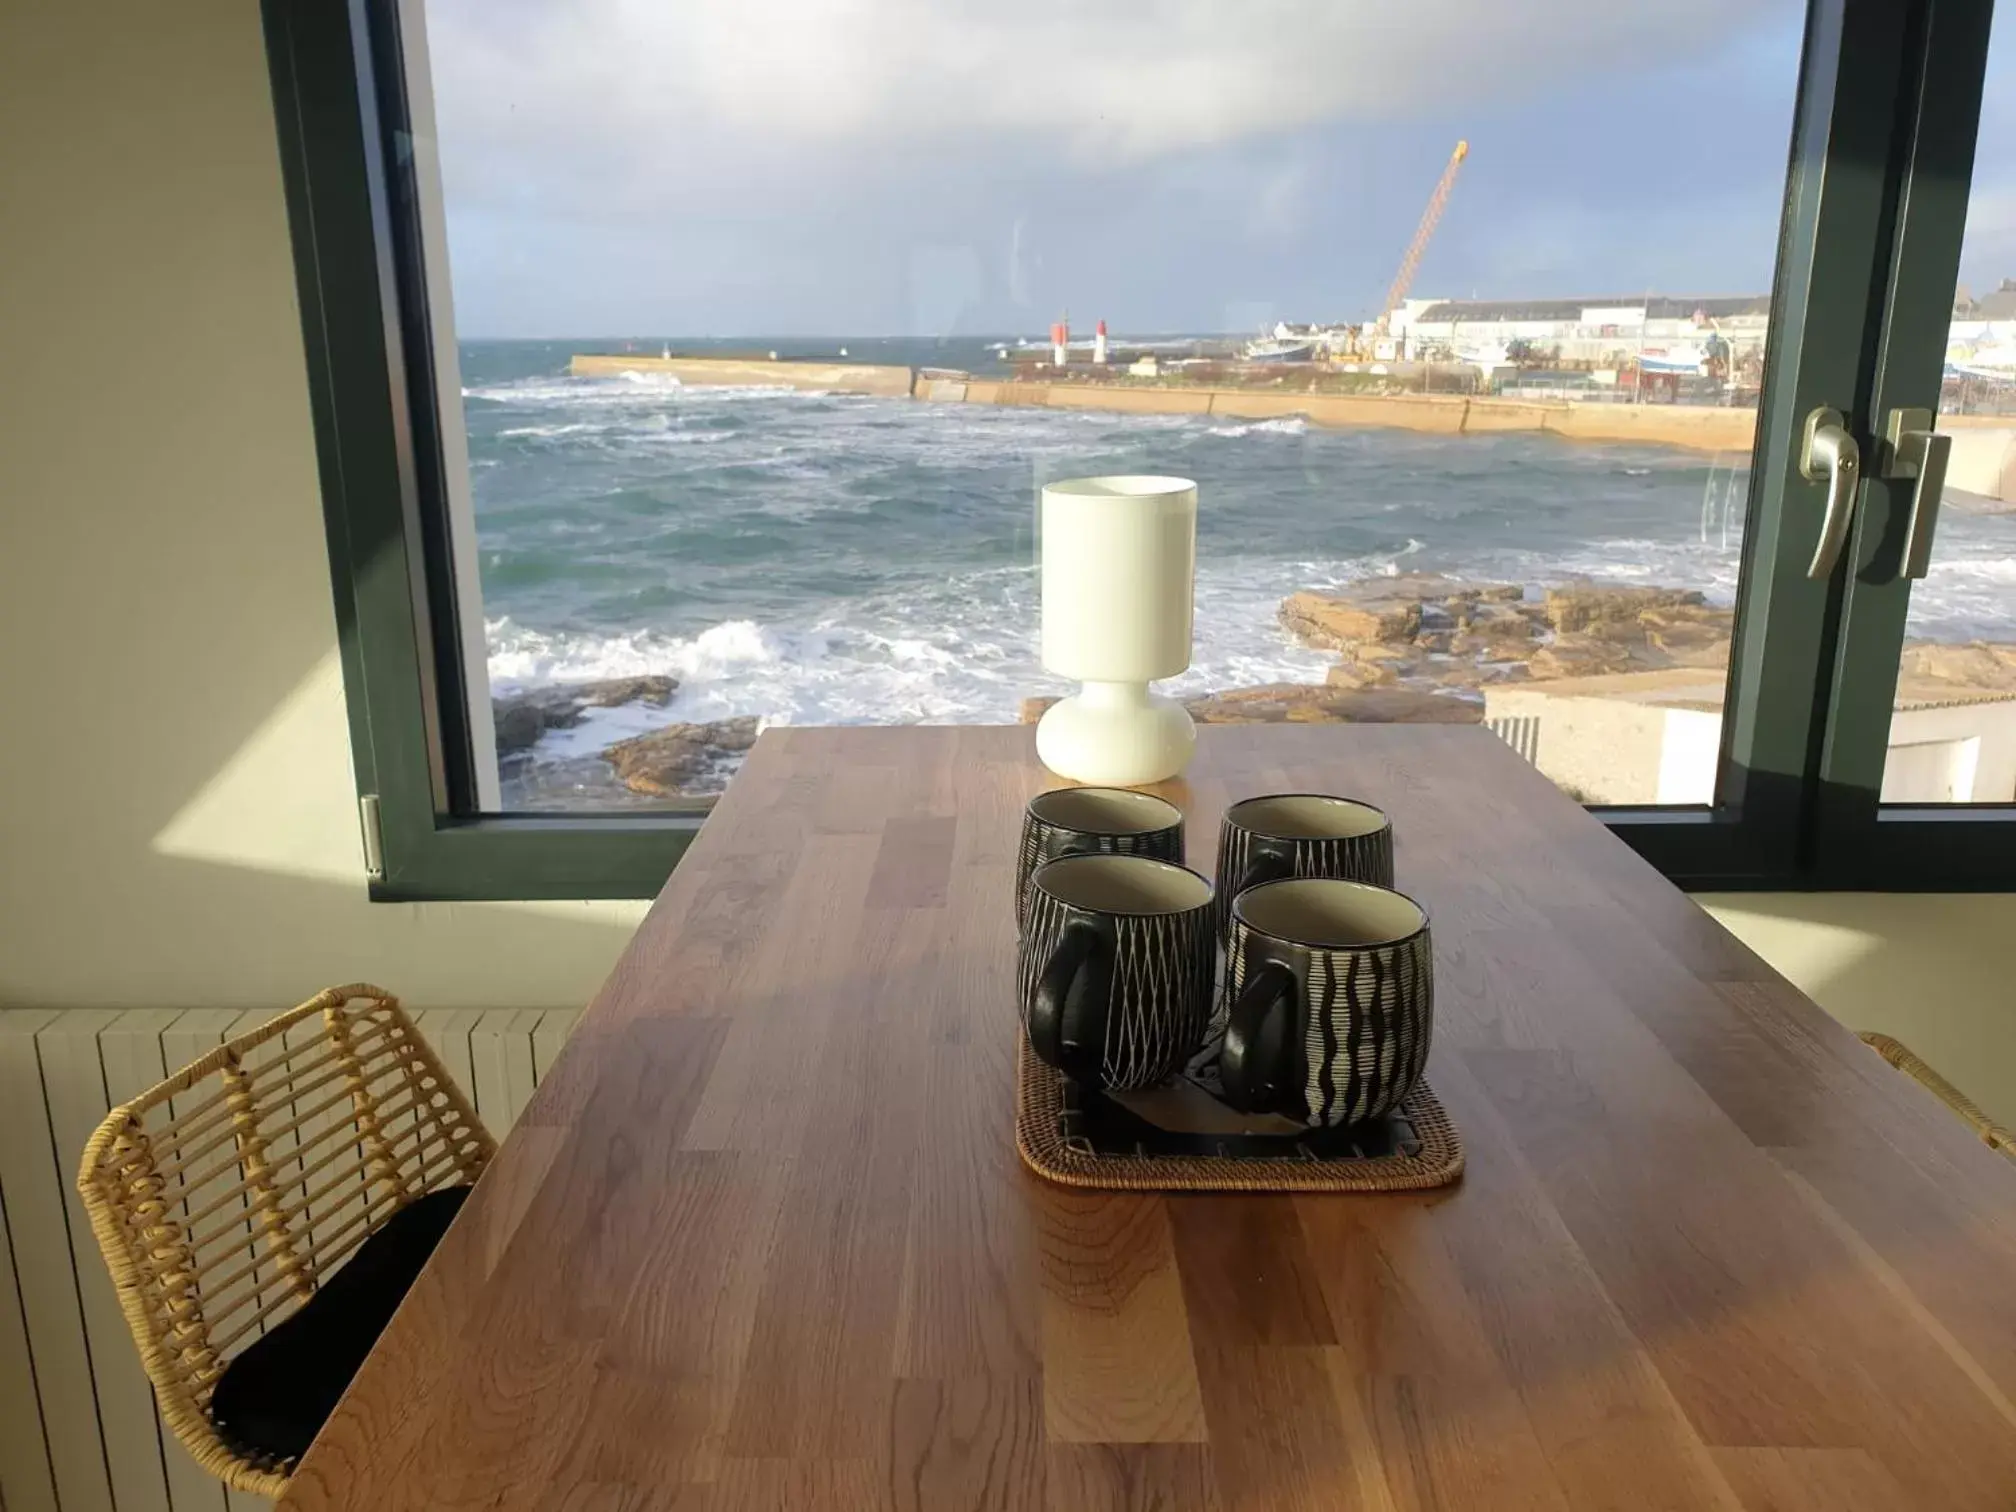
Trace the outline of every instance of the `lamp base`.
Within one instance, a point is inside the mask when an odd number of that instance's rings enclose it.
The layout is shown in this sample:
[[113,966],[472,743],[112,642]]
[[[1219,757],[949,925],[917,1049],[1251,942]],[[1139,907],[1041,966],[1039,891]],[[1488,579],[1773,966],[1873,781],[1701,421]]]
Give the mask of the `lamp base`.
[[1087,783],[1128,786],[1157,782],[1178,775],[1187,765],[1195,746],[1195,726],[1186,709],[1175,700],[1151,693],[1146,683],[1085,682],[1079,694],[1061,700],[1043,714],[1036,731],[1037,752],[1044,765],[1057,775]]

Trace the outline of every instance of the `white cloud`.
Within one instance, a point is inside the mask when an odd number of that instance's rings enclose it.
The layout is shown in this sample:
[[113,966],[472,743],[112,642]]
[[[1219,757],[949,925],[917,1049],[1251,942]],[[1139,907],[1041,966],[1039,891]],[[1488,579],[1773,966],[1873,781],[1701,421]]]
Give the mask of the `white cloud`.
[[[425,0],[459,306],[476,330],[560,328],[655,320],[683,330],[896,330],[957,320],[994,329],[1090,299],[1163,329],[1226,320],[1368,306],[1382,290],[1455,134],[1476,134],[1477,160],[1425,274],[1501,288],[1500,263],[1579,286],[1613,281],[1615,269],[1586,273],[1588,241],[1560,234],[1582,205],[1631,225],[1644,206],[1701,199],[1703,158],[1729,149],[1728,112],[1766,121],[1762,157],[1712,164],[1707,180],[1781,172],[1802,0],[1553,0],[671,0]],[[1543,204],[1533,250],[1507,249],[1503,225]]]
[[704,152],[708,131],[784,145],[869,140],[920,144],[934,135],[1017,134],[1059,140],[1080,160],[1117,163],[1332,119],[1393,119],[1467,100],[1485,104],[1526,97],[1610,67],[1671,63],[1718,47],[1753,14],[1736,0],[1638,0],[1626,5],[1501,0],[1130,0],[580,0],[568,5],[514,5],[493,0],[432,0],[428,8],[444,118],[489,137],[555,130],[594,137],[628,133],[661,143],[671,135]]

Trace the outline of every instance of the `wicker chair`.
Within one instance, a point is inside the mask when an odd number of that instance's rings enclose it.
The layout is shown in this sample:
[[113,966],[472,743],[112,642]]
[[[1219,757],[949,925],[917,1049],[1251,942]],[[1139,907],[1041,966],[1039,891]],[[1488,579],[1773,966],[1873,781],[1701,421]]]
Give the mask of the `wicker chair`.
[[1858,1036],[1894,1067],[1920,1082],[1972,1128],[1982,1142],[2007,1157],[2016,1160],[2016,1133],[1993,1120],[1946,1079],[1897,1039],[1879,1032],[1863,1031]]
[[300,1306],[331,1271],[404,1205],[438,1188],[475,1181],[495,1152],[494,1141],[395,999],[379,988],[361,984],[334,988],[210,1053],[109,1115],[86,1145],[77,1183],[165,1420],[198,1463],[236,1489],[273,1497],[284,1491],[293,1466],[244,1456],[222,1438],[209,1408],[212,1391],[232,1356]]

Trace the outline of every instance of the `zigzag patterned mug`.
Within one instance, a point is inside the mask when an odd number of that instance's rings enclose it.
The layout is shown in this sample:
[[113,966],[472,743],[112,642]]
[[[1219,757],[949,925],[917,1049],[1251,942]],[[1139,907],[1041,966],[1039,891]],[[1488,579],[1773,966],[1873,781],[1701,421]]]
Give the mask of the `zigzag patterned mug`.
[[1212,1017],[1217,943],[1214,889],[1205,877],[1173,862],[1133,855],[1103,854],[1068,856],[1039,867],[1030,882],[1018,973],[1018,994],[1032,1047],[1040,1058],[1084,1086],[1133,1091],[1156,1086],[1180,1069],[1201,1045]]
[[1216,877],[1223,926],[1229,929],[1231,903],[1242,891],[1266,882],[1294,877],[1332,877],[1392,888],[1395,879],[1393,826],[1379,808],[1353,799],[1315,794],[1279,794],[1249,798],[1230,805],[1225,814],[1219,841]]
[[1129,789],[1087,786],[1058,788],[1038,795],[1026,805],[1018,855],[1015,901],[1018,929],[1026,917],[1028,883],[1039,866],[1066,855],[1110,853],[1144,855],[1179,863],[1185,860],[1184,815],[1176,806],[1152,794]]
[[1433,952],[1427,915],[1411,898],[1383,887],[1327,878],[1300,878],[1261,884],[1234,899],[1226,974],[1227,1020],[1219,1068],[1225,1099],[1240,1111],[1276,1113],[1318,1128],[1341,1126],[1383,1116],[1398,1108],[1422,1077],[1433,1027]]

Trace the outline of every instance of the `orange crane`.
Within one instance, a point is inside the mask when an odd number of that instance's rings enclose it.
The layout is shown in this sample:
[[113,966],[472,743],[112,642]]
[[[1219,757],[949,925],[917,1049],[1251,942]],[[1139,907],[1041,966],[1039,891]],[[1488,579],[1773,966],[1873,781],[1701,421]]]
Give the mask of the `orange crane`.
[[1419,263],[1444,211],[1459,170],[1469,151],[1467,140],[1459,140],[1429,200],[1413,238],[1407,249],[1378,316],[1377,327],[1382,334],[1387,331],[1390,315],[1404,300],[1413,282]]

